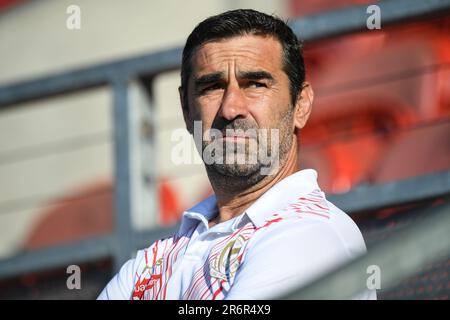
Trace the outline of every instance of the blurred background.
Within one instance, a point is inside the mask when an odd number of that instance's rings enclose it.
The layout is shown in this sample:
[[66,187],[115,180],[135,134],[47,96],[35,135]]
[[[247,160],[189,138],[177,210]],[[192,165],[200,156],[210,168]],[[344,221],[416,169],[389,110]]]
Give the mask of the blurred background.
[[[0,299],[94,299],[124,261],[136,250],[147,246],[163,232],[175,228],[183,211],[212,193],[202,164],[176,164],[173,160],[173,130],[184,127],[178,96],[180,48],[195,25],[208,16],[236,8],[251,8],[294,21],[299,18],[314,18],[330,12],[344,12],[347,8],[372,4],[378,1],[350,0],[209,0],[179,1],[43,0],[0,0]],[[411,20],[399,21],[379,29],[306,37],[304,53],[308,78],[316,93],[312,116],[300,136],[300,167],[317,169],[321,188],[334,199],[364,187],[389,185],[406,190],[396,183],[406,181],[408,188],[422,195],[404,201],[390,202],[347,210],[363,232],[368,248],[423,218],[425,209],[448,203],[450,158],[450,15],[448,9]],[[450,255],[426,265],[413,276],[379,292],[379,299],[448,299],[450,291]],[[66,267],[71,264],[80,265],[82,272],[82,290],[68,290]],[[80,29],[69,29],[66,23],[71,14],[66,11],[71,4],[80,8]],[[430,176],[441,183],[439,191],[426,193]]]

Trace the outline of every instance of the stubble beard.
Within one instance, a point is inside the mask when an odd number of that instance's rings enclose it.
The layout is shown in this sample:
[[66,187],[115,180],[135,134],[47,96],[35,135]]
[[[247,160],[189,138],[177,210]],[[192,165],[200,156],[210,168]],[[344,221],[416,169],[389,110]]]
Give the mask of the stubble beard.
[[[268,130],[278,130],[278,135],[279,143],[273,144],[270,131],[266,140],[263,135],[259,134],[254,141],[240,142],[236,144],[234,149],[231,149],[231,153],[224,152],[224,159],[223,163],[219,163],[205,164],[206,171],[211,182],[222,188],[247,188],[256,184],[271,175],[276,174],[279,169],[282,168],[286,161],[293,142],[291,128],[293,113],[293,107],[289,106],[288,111],[280,121],[280,128]],[[267,156],[271,159],[278,159],[279,164],[276,169],[270,174],[264,173],[264,168],[271,164],[262,162],[258,155],[255,163],[246,162],[241,164],[236,161],[227,163],[227,158],[236,158],[239,153],[247,159],[249,159],[251,152],[255,152],[255,147],[250,148],[250,142],[256,144],[256,152],[261,149],[266,151]],[[219,141],[212,142],[203,140],[202,145],[203,150],[212,143],[223,143],[223,150],[227,150],[227,142]],[[260,134],[260,129],[255,130]]]

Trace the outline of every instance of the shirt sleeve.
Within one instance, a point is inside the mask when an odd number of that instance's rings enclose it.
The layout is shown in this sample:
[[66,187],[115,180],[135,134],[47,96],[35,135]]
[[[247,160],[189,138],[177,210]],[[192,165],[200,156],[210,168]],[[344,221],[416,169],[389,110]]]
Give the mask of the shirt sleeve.
[[136,271],[136,266],[139,260],[142,255],[140,251],[139,251],[135,259],[131,259],[126,262],[121,268],[119,272],[113,277],[100,294],[96,300],[130,300],[134,288],[134,284]]
[[352,257],[344,242],[330,224],[320,221],[297,221],[285,223],[271,230],[267,230],[251,243],[237,272],[234,282],[225,299],[275,299],[288,292],[304,285],[351,259]]

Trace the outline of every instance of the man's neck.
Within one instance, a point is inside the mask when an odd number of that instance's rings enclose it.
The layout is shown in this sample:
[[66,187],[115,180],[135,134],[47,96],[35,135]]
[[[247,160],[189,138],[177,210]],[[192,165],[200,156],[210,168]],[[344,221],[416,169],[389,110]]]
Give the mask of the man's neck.
[[210,221],[209,227],[233,218],[241,214],[274,185],[288,176],[298,171],[297,146],[295,139],[284,162],[280,164],[280,169],[274,174],[266,176],[256,184],[246,187],[239,186],[237,182],[233,184],[233,180],[227,177],[223,177],[220,179],[227,179],[226,183],[217,179],[211,179],[211,183],[215,193],[219,210],[219,215]]

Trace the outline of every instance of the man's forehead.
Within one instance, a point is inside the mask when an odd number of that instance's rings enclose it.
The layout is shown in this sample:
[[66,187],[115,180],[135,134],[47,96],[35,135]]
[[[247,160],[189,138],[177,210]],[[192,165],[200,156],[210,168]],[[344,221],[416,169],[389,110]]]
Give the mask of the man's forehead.
[[196,49],[192,57],[192,72],[195,77],[203,73],[214,72],[220,72],[227,73],[229,67],[233,67],[242,71],[250,71],[255,69],[275,72],[278,68],[282,72],[282,54],[281,45],[278,40],[270,36],[243,35],[209,42],[202,45]]

